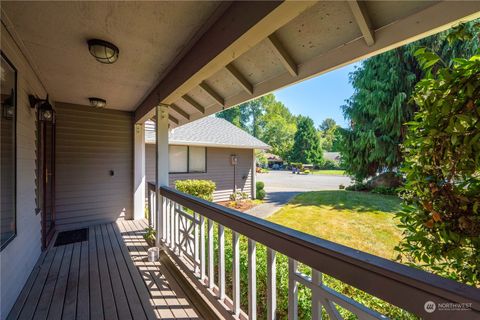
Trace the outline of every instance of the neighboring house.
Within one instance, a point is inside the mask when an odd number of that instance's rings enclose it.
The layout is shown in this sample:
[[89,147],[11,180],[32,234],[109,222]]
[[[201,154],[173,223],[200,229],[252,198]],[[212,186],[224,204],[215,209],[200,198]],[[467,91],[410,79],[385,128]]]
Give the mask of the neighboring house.
[[266,153],[264,154],[267,159],[268,163],[268,168],[273,168],[277,169],[278,168],[283,167],[284,161],[280,156],[270,153]]
[[[236,185],[236,190],[248,193],[251,198],[255,198],[255,149],[268,149],[269,146],[226,120],[214,117],[207,117],[171,130],[169,134],[169,180],[170,186],[174,186],[176,180],[197,179],[204,179],[211,180],[216,183],[216,190],[214,196],[214,202],[228,200]],[[154,122],[149,121],[146,125],[146,178],[148,182],[155,182],[155,139]],[[236,157],[236,165],[233,164]]]
[[325,152],[324,151],[323,156],[325,160],[329,160],[333,161],[338,162],[342,159],[341,158],[340,152]]

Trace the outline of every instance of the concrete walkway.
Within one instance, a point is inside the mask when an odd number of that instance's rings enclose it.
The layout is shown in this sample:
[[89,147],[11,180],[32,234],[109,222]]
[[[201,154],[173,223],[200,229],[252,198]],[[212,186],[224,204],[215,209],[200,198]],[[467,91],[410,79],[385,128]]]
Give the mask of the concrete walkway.
[[256,174],[257,181],[263,181],[265,184],[265,190],[267,193],[264,203],[245,212],[260,218],[266,218],[279,210],[295,196],[300,193],[309,191],[332,190],[338,190],[340,184],[347,186],[351,183],[351,178],[344,176],[322,175],[295,175],[288,171],[272,171],[265,174]]

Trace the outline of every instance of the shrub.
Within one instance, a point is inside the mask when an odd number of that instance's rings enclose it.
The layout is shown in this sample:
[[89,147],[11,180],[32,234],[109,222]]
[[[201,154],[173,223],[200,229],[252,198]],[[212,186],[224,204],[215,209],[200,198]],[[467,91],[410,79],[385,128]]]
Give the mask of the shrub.
[[230,195],[230,200],[233,201],[243,201],[248,199],[249,197],[248,193],[240,191],[235,192]]
[[306,174],[310,174],[311,172],[311,171],[307,169],[308,170],[304,170],[303,173]]
[[379,186],[374,188],[370,191],[373,193],[387,195],[398,195],[397,190],[396,188],[381,186]]
[[345,190],[352,191],[369,191],[369,186],[368,188],[367,184],[359,182],[357,182],[354,184],[346,187]]
[[328,159],[326,159],[319,167],[318,165],[318,169],[323,170],[339,170],[343,169],[340,164],[336,161]]
[[256,198],[260,200],[263,200],[265,198],[266,194],[265,190],[261,189],[262,190],[257,190],[256,193]]
[[342,183],[341,185],[340,183],[339,188],[341,190],[345,189],[345,187]]
[[216,185],[213,181],[209,180],[177,180],[175,184],[175,188],[180,191],[200,198],[209,201],[213,201],[213,193],[216,189]]
[[156,231],[153,227],[149,226],[150,227],[145,228],[146,233],[143,236],[143,237],[149,245],[150,246],[155,246],[156,236]]
[[260,181],[257,181],[256,184],[256,189],[259,190],[260,190],[264,189],[265,185],[264,182]]

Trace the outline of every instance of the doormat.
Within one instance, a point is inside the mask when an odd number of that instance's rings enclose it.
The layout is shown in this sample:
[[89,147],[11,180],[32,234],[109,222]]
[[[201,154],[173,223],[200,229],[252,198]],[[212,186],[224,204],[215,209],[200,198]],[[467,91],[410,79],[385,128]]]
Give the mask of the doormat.
[[87,241],[88,239],[88,228],[82,228],[84,229],[79,229],[75,230],[59,232],[57,238],[55,242],[54,247],[70,244],[78,242]]

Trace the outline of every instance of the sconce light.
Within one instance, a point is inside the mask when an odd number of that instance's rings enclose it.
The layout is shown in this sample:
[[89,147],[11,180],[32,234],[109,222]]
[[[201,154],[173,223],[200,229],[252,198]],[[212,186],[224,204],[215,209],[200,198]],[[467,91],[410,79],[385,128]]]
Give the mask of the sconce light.
[[104,108],[106,105],[106,100],[100,98],[94,97],[90,97],[89,100],[91,106],[93,107],[100,108]]
[[37,107],[38,109],[39,119],[40,121],[44,121],[53,122],[55,117],[53,108],[49,101],[48,97],[48,93],[46,99],[40,99],[36,97],[33,95],[29,95],[29,99],[31,108],[33,108]]
[[90,54],[99,62],[106,64],[112,64],[117,61],[119,54],[119,49],[113,44],[109,42],[103,40],[95,39],[91,39],[87,41],[89,49]]
[[12,88],[11,92],[10,96],[9,96],[2,102],[3,108],[3,115],[5,119],[9,120],[13,119],[15,115],[14,96],[14,91]]
[[236,166],[238,163],[238,159],[236,155],[234,154],[232,155],[231,156],[231,165]]

